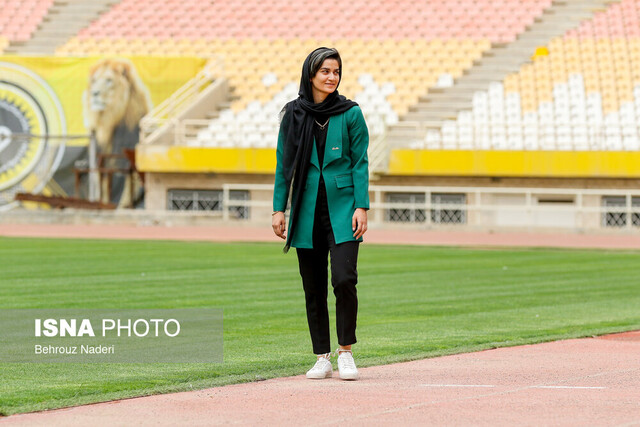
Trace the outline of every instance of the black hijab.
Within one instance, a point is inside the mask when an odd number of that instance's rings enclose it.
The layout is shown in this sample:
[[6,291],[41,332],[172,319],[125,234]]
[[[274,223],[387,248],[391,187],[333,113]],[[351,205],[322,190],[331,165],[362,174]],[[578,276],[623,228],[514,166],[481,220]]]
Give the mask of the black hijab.
[[[337,89],[342,79],[342,63],[338,51],[332,48],[320,47],[309,54],[303,64],[298,98],[286,104],[281,112],[281,127],[285,137],[284,142],[283,169],[286,184],[289,188],[293,180],[295,198],[292,202],[292,208],[290,214],[290,227],[285,246],[282,250],[286,253],[289,249],[295,229],[304,189],[313,146],[313,127],[315,118],[319,116],[328,117],[343,113],[358,104],[337,93]],[[340,78],[335,91],[328,95],[323,102],[316,104],[313,98],[311,78],[315,76],[326,58],[332,58],[338,61]]]

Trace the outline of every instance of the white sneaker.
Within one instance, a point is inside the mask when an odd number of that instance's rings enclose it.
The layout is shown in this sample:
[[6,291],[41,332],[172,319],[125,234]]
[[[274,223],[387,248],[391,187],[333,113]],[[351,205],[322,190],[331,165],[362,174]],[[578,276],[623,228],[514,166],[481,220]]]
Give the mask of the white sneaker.
[[344,380],[354,380],[358,379],[358,371],[355,364],[352,354],[351,350],[341,350],[339,349],[335,352],[338,353],[338,366],[340,378]]
[[305,374],[308,379],[322,379],[332,377],[332,365],[330,361],[330,353],[327,353],[318,358],[314,366]]

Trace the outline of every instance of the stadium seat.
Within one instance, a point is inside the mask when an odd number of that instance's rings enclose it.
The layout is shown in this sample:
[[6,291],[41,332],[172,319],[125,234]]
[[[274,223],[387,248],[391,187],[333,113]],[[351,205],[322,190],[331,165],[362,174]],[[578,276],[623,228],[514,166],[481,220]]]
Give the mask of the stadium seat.
[[[487,121],[493,124],[488,143],[484,136],[477,137],[476,148],[541,149],[573,149],[582,150],[591,149],[628,150],[638,146],[637,124],[640,118],[640,38],[638,12],[640,8],[640,0],[623,0],[595,13],[592,19],[583,22],[563,36],[553,39],[547,47],[549,56],[536,56],[533,63],[523,65],[519,71],[506,77],[503,82],[493,84],[484,92],[477,92],[473,98],[471,114],[475,126]],[[458,120],[456,130],[447,127],[448,145],[456,145],[450,139],[456,132],[460,135],[469,125]],[[516,124],[526,117],[523,139],[519,137]],[[502,130],[496,129],[501,118],[505,120]],[[460,143],[468,141],[466,136],[458,139]],[[433,133],[429,138],[435,142],[436,138]],[[539,135],[539,142],[531,134]],[[520,110],[515,105],[516,101],[520,103]],[[538,125],[541,132],[534,132]],[[444,126],[441,131],[444,138]]]
[[20,42],[24,42],[29,40],[38,26],[42,21],[48,10],[53,4],[53,0],[34,0],[26,3],[16,1],[2,0],[0,3],[0,36],[10,41]]
[[[434,85],[448,86],[478,59],[495,42],[511,41],[551,4],[549,0],[501,0],[457,0],[453,2],[412,2],[410,7],[404,7],[392,0],[380,0],[373,9],[369,2],[357,0],[341,6],[341,14],[331,15],[336,28],[328,40],[324,29],[314,24],[305,2],[266,1],[248,0],[241,7],[231,0],[212,2],[161,0],[152,1],[122,0],[56,52],[60,55],[88,54],[94,52],[139,55],[219,56],[224,60],[226,75],[238,99],[232,102],[230,111],[236,121],[242,111],[251,108],[250,116],[268,118],[260,133],[277,130],[277,112],[286,101],[296,96],[300,64],[308,52],[319,45],[336,46],[343,54],[345,79],[340,89],[346,96],[363,100],[362,105],[373,135],[379,134],[386,124],[392,124]],[[517,109],[512,100],[505,114],[514,119],[538,100],[534,84],[535,76],[530,77],[531,88]],[[514,79],[501,90],[506,93],[520,91],[522,79]],[[554,74],[556,80],[566,78],[567,70],[561,69]],[[474,10],[474,22],[462,19],[468,10]],[[265,68],[275,57],[281,62],[276,69]],[[203,145],[212,133],[203,132],[197,138]],[[345,24],[347,17],[359,14],[359,19]],[[252,139],[240,138],[239,144],[254,144]],[[466,129],[461,134],[466,145],[470,135]],[[362,83],[358,77],[370,74],[368,82]],[[217,135],[211,143],[222,143]],[[233,130],[225,133],[233,139]],[[379,67],[386,63],[393,67]],[[436,144],[432,139],[425,144]]]

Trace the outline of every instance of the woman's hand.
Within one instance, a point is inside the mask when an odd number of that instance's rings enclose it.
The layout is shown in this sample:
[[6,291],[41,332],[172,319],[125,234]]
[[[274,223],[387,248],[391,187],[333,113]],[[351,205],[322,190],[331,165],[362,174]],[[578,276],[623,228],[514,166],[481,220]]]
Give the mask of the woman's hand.
[[353,237],[357,239],[364,235],[367,230],[367,211],[363,208],[357,208],[354,213],[352,219],[352,229],[354,233]]
[[277,212],[272,215],[272,227],[275,234],[282,239],[286,239],[285,232],[285,227],[286,223],[285,216],[284,212]]

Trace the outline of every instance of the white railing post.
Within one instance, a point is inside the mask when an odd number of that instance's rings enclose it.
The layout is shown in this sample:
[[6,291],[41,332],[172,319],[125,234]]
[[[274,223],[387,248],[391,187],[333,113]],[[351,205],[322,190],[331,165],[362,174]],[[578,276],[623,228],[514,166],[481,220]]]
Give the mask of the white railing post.
[[583,213],[583,197],[581,192],[579,192],[576,196],[576,225],[580,228],[585,228],[585,216]]
[[431,198],[431,193],[430,191],[426,191],[424,192],[425,196],[425,225],[429,225],[432,223],[431,214],[432,207]]
[[534,219],[533,206],[533,199],[531,191],[527,191],[525,194],[525,211],[526,219],[527,217],[529,223],[532,224]]
[[223,191],[222,210],[223,208],[222,216],[224,221],[228,221],[229,219],[229,206],[230,200],[229,195],[230,191],[229,190],[229,186],[225,183],[223,186]]
[[375,192],[374,190],[374,206],[375,204],[374,220],[377,225],[382,224],[384,221],[384,210],[380,205],[381,203],[382,193],[380,190],[376,190]]
[[480,190],[476,190],[474,191],[475,199],[475,223],[477,224],[483,222],[484,222],[485,215],[484,214],[481,210],[482,202],[481,204],[482,198],[482,191]]

